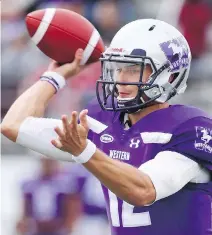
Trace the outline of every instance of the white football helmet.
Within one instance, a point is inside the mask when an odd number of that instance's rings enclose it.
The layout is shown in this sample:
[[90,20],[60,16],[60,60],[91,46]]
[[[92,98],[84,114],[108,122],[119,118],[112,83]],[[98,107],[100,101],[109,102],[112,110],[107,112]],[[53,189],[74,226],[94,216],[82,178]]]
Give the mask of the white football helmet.
[[[102,75],[97,82],[97,97],[102,109],[110,111],[120,111],[132,113],[156,102],[160,103],[164,103],[174,96],[185,91],[191,63],[191,54],[189,46],[185,38],[177,29],[165,22],[153,19],[144,19],[131,22],[120,29],[114,37],[110,45],[102,55],[100,59],[102,63]],[[136,82],[129,82],[125,83],[116,81],[116,71],[120,68],[134,65],[141,65],[140,81]],[[120,98],[118,93],[117,84],[126,85],[133,85],[138,87],[138,92],[136,97],[126,98]],[[143,83],[142,81],[143,71],[146,64],[151,65],[152,73],[147,82]]]

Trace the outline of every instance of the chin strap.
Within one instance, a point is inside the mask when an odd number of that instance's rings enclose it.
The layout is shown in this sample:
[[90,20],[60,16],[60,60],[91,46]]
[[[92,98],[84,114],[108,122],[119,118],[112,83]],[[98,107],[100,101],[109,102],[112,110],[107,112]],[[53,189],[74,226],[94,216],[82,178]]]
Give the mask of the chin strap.
[[122,108],[126,108],[126,112],[129,113],[134,113],[138,111],[139,109],[140,108],[131,109],[127,110],[127,107],[133,106],[138,104],[137,99],[138,98],[117,98],[117,103],[118,107]]
[[[126,112],[129,113],[135,113],[139,111],[145,107],[146,107],[145,104],[143,108],[138,107],[131,109],[127,109],[128,107],[132,107],[132,106],[144,104],[145,102],[144,98],[142,96],[140,91],[138,95],[138,96],[131,98],[117,98],[117,103],[118,107],[126,108]],[[138,98],[139,95],[139,100]]]

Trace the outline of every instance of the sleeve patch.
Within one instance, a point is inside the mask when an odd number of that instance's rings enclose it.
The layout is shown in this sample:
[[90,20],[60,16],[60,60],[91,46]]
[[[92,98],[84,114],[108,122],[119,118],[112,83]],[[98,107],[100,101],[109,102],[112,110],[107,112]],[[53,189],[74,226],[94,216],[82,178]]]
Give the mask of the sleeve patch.
[[196,134],[196,138],[194,144],[195,149],[207,152],[208,153],[212,153],[212,129],[207,128],[200,126],[195,126]]

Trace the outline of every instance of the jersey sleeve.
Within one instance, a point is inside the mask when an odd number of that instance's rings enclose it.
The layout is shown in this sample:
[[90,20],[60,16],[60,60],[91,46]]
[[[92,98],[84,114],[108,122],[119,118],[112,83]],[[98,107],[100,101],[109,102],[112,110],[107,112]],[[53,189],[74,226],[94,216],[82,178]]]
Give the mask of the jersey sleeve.
[[156,201],[169,196],[175,193],[184,187],[188,182],[197,183],[207,183],[211,180],[209,174],[206,169],[202,169],[202,167],[196,162],[190,159],[179,153],[170,151],[164,151],[158,153],[155,158],[146,162],[139,167],[139,170],[147,174],[150,178],[154,186],[156,193]]
[[177,152],[195,161],[207,169],[212,171],[212,119],[204,117],[196,117],[185,122],[176,128],[169,143],[164,146],[164,150]]

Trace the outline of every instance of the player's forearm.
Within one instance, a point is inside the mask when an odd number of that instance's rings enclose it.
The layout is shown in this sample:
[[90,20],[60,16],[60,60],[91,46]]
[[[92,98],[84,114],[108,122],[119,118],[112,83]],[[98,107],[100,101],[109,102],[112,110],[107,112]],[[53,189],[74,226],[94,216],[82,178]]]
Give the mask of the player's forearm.
[[156,196],[154,187],[149,177],[145,174],[133,167],[129,165],[112,159],[107,156],[98,149],[91,159],[83,165],[92,173],[108,188],[120,198],[125,201],[131,204],[135,205],[140,206],[152,203],[155,200]]
[[8,138],[13,141],[17,141],[16,140],[18,133],[19,128],[24,119],[30,116],[39,117],[43,116],[46,107],[49,101],[53,96],[55,92],[55,88],[52,85],[45,81],[39,81],[36,83],[22,94],[13,104],[6,115],[2,122],[1,127],[1,133],[5,135]]

